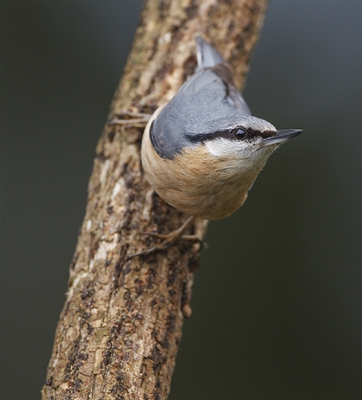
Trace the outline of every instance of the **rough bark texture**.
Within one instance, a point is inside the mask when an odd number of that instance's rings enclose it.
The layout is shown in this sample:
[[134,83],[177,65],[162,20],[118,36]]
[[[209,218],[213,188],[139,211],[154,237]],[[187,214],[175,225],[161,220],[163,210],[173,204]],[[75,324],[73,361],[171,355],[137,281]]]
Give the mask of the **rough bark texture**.
[[[94,169],[89,183],[87,208],[70,271],[69,287],[66,300],[56,332],[54,346],[42,392],[42,399],[165,399],[168,395],[184,318],[191,315],[190,298],[194,271],[198,267],[200,245],[180,241],[166,252],[126,261],[127,257],[152,245],[156,239],[141,234],[148,231],[169,232],[178,227],[187,217],[166,204],[153,192],[144,178],[140,161],[140,143],[143,129],[131,119],[128,125],[106,125],[97,147]],[[214,44],[234,68],[237,85],[241,86],[248,69],[248,62],[260,29],[266,6],[266,0],[211,0],[197,1],[149,0],[145,4],[133,47],[121,82],[114,98],[109,119],[124,118],[123,111],[152,113],[160,103],[171,98],[187,77],[193,73],[196,63],[194,38],[197,33]],[[199,219],[189,228],[188,233],[196,233],[203,237],[207,223]]]

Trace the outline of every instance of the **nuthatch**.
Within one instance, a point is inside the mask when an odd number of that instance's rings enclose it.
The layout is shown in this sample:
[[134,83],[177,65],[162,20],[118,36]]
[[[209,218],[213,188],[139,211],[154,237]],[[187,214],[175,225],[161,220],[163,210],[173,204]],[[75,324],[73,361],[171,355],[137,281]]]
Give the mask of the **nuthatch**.
[[172,99],[165,106],[158,108],[147,124],[142,140],[142,163],[147,178],[152,187],[162,199],[175,208],[188,214],[210,220],[215,220],[227,217],[243,205],[253,184],[269,157],[280,145],[301,133],[300,129],[277,130],[271,123],[256,117],[252,116],[249,108],[233,82],[231,69],[216,49],[198,36],[197,41],[197,52],[198,66],[194,75],[187,80]]

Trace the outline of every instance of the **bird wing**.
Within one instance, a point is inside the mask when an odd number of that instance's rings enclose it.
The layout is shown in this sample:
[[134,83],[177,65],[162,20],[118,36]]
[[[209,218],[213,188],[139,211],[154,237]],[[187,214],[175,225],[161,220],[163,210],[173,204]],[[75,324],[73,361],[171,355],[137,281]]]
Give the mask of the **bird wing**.
[[190,145],[190,137],[210,133],[217,127],[223,128],[220,123],[227,125],[239,115],[252,115],[249,108],[233,82],[231,69],[214,47],[198,37],[198,57],[199,65],[194,75],[189,78],[181,87],[174,97],[162,110],[150,128],[150,139],[157,153],[163,158],[171,159],[185,147]]
[[218,102],[224,100],[232,107],[243,115],[251,115],[251,111],[237,88],[233,82],[231,69],[228,64],[224,62],[225,63],[218,64],[212,67],[208,67],[200,69],[183,84],[176,95],[176,96],[181,95],[191,96],[203,89],[213,92],[212,96],[212,100],[214,99]]

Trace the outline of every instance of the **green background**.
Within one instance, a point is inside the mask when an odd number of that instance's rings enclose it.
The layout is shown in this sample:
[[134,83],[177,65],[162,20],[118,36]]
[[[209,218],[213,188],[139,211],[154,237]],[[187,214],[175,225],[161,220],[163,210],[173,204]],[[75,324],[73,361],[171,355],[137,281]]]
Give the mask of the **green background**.
[[[206,240],[210,247],[202,253],[202,265],[196,274],[192,304],[193,316],[186,321],[171,392],[172,399],[361,399],[361,31],[361,2],[350,0],[315,0],[291,1],[271,0],[261,37],[254,55],[244,94],[254,114],[268,120],[279,128],[303,128],[303,134],[278,150],[271,158],[255,184],[245,205],[229,219],[210,223]],[[137,1],[1,1],[1,345],[1,399],[38,399],[51,350],[54,332],[67,288],[68,269],[85,209],[87,184],[91,172],[95,146],[107,116],[108,108],[131,46],[142,3]]]

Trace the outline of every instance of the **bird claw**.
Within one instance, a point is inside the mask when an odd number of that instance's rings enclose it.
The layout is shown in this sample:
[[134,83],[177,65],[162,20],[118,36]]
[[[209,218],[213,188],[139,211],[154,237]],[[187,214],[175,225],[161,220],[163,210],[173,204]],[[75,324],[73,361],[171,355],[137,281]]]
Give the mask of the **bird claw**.
[[168,235],[159,234],[156,232],[142,232],[142,235],[152,236],[159,239],[167,239],[168,237]]
[[160,234],[156,232],[143,232],[142,235],[145,235],[154,237],[158,239],[162,239],[166,241],[173,238],[173,236],[175,236],[175,239],[181,238],[180,239],[198,242],[199,242],[203,241],[196,235],[184,235],[180,236],[178,235],[173,235],[173,231],[169,234]]
[[151,116],[150,114],[140,113],[124,110],[119,113],[117,117],[107,122],[108,127],[109,126],[114,125],[131,125],[137,127],[144,128],[147,124]]
[[127,258],[127,261],[133,258],[140,256],[147,256],[153,253],[164,251],[171,247],[178,239],[189,240],[187,241],[199,242],[203,246],[207,247],[207,244],[203,242],[200,238],[195,235],[185,235],[173,237],[171,234],[170,238],[168,235],[160,235],[156,233],[146,233],[142,233],[146,235],[151,234],[149,235],[165,240],[159,244],[147,249],[143,251],[138,252],[131,255]]
[[152,253],[157,251],[158,250],[157,246],[155,246],[146,250],[135,253],[127,257],[126,261],[128,261],[136,257],[145,256],[146,256]]
[[192,241],[197,242],[203,244],[202,240],[196,235],[182,235],[186,228],[195,217],[189,217],[181,227],[174,231],[173,231],[166,235],[159,234],[155,232],[144,232],[141,234],[152,236],[158,239],[164,240],[161,243],[143,251],[135,253],[128,257],[127,261],[133,258],[140,256],[147,256],[153,253],[166,250],[172,246],[176,241],[180,239]]

